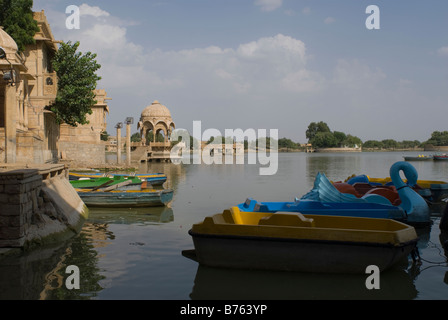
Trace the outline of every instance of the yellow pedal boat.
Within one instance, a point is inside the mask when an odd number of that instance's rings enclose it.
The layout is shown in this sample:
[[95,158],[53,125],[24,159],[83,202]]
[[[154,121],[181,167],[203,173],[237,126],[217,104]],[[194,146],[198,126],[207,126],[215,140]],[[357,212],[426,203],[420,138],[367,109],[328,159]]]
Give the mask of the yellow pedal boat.
[[207,217],[200,223],[194,224],[189,231],[194,243],[195,250],[186,250],[182,253],[202,265],[214,267],[312,272],[337,273],[365,273],[368,266],[375,265],[382,271],[390,268],[409,255],[416,247],[418,237],[413,227],[391,219],[368,218],[316,215],[303,215],[299,213],[290,213],[242,212],[236,206],[222,213]]

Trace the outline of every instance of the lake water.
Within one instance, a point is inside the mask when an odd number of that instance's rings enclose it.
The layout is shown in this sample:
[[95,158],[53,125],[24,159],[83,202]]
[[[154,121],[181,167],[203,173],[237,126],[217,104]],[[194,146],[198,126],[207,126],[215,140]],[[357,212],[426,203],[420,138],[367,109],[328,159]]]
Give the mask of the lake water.
[[[46,246],[18,257],[11,257],[0,260],[0,299],[93,299],[102,300],[111,299],[132,300],[260,299],[448,299],[448,270],[447,255],[441,244],[444,239],[439,229],[440,208],[434,208],[432,227],[419,230],[419,248],[422,261],[421,265],[412,265],[412,259],[400,269],[382,272],[379,290],[368,290],[365,285],[367,275],[343,275],[234,270],[201,267],[181,254],[182,250],[193,248],[192,238],[187,234],[192,224],[201,221],[206,216],[221,212],[233,205],[243,202],[248,196],[263,201],[289,201],[306,193],[312,188],[315,176],[320,171],[325,173],[330,180],[343,180],[353,174],[365,174],[380,178],[389,176],[389,168],[394,162],[403,160],[403,152],[374,153],[311,154],[301,153],[279,153],[278,173],[271,176],[259,176],[259,165],[248,164],[232,165],[180,165],[161,163],[142,164],[138,172],[165,172],[169,177],[164,187],[174,188],[174,198],[169,208],[119,209],[91,209],[89,218],[85,223],[81,233],[65,243],[54,246]],[[448,181],[448,162],[431,162],[412,162],[419,174],[419,179]],[[80,271],[80,289],[69,290],[64,283],[69,275],[65,272],[68,265],[76,265]]]

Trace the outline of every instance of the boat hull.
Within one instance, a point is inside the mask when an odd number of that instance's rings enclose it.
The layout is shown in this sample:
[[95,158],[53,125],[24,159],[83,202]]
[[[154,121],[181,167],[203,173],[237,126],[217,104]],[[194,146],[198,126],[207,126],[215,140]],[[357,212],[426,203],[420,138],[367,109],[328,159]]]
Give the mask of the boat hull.
[[162,185],[167,180],[167,176],[165,174],[161,173],[157,173],[153,174],[136,174],[131,176],[124,174],[112,174],[110,175],[114,177],[118,176],[129,177],[133,177],[138,178],[142,180],[146,180],[148,182],[152,184],[150,185],[157,186]]
[[294,214],[286,213],[242,212],[236,206],[219,214],[205,218],[203,222],[193,225],[189,233],[192,237],[195,249],[195,260],[202,265],[212,267],[327,273],[365,273],[368,266],[375,265],[382,271],[389,269],[407,257],[415,249],[418,238],[414,228],[401,222],[388,219],[367,218]]
[[293,202],[259,202],[253,199],[247,199],[244,203],[238,204],[238,208],[242,211],[251,212],[249,211],[266,212],[299,212],[303,214],[324,215],[375,218],[392,219],[400,221],[406,221],[407,217],[405,212],[401,208],[392,206],[375,203],[352,203],[348,202],[330,203],[326,203],[310,200],[300,200]]
[[347,242],[299,239],[289,239],[258,237],[251,237],[224,235],[207,235],[196,233],[190,230],[189,234],[192,236],[195,249],[195,255],[198,263],[205,266],[244,269],[251,269],[321,273],[365,273],[368,266],[375,265],[382,271],[389,269],[408,256],[416,245],[416,240],[397,246],[382,244],[374,244],[358,242]]
[[433,157],[431,156],[405,156],[404,159],[406,161],[432,161],[433,159]]
[[138,178],[142,180],[145,180],[149,182],[154,186],[158,186],[163,184],[167,180],[167,176],[163,173],[133,174],[116,174],[94,173],[83,173],[71,172],[69,175],[69,180],[74,181],[81,179],[94,179],[107,177],[111,178],[118,177],[123,177]]
[[173,190],[169,189],[170,190],[150,191],[121,191],[117,192],[113,191],[105,192],[91,192],[78,190],[79,195],[87,207],[111,207],[118,208],[143,207],[164,206],[171,202],[173,197]]

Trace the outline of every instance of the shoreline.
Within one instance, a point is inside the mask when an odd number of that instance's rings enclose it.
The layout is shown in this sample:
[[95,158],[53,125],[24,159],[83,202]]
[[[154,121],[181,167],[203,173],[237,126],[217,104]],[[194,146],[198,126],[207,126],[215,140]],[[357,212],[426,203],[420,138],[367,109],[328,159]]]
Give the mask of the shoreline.
[[[57,163],[67,165],[70,171],[79,171],[88,172],[92,171],[101,172],[115,171],[128,172],[136,172],[141,164],[133,160],[129,166],[125,163],[120,163],[120,164],[112,162],[92,164],[84,163],[86,162],[66,161],[62,160]],[[300,149],[280,148],[277,153],[336,153],[340,154],[345,153],[354,153],[393,152],[433,152],[422,149],[424,148],[406,149],[366,149],[356,150],[337,148],[327,148],[323,151],[306,152],[306,150]],[[25,168],[30,168],[34,165],[25,163],[21,165]],[[106,155],[112,156],[117,153],[107,152]],[[245,154],[247,154],[249,150],[245,150]]]

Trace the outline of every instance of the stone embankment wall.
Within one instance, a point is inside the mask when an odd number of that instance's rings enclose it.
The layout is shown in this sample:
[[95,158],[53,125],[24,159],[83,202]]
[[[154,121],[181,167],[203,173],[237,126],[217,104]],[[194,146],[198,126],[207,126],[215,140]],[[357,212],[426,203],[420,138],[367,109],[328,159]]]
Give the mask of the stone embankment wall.
[[67,161],[75,161],[78,163],[83,163],[93,165],[103,164],[107,162],[106,161],[105,144],[95,144],[89,143],[75,142],[59,141],[59,148],[62,154],[61,159]]
[[48,165],[31,169],[21,168],[14,168],[0,169],[0,248],[27,248],[34,245],[56,241],[69,238],[79,231],[88,215],[88,210],[83,202],[69,182],[68,177],[68,168],[63,165]]
[[426,145],[424,149],[424,151],[429,151],[448,152],[448,146],[440,146]]
[[362,152],[362,149],[360,148],[318,148],[314,149],[314,152],[324,153],[339,152]]

